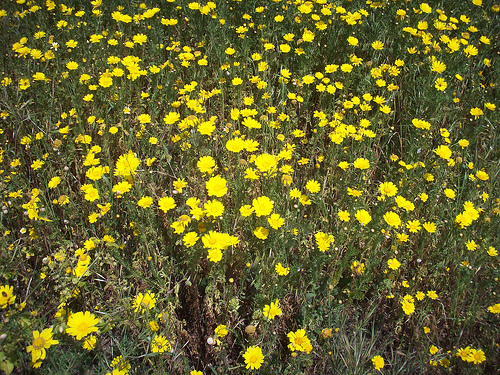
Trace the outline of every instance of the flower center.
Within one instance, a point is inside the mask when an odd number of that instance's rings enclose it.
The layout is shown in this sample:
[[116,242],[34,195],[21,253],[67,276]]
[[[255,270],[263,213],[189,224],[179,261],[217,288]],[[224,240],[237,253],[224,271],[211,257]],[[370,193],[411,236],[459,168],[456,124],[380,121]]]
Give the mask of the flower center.
[[80,332],[87,332],[88,328],[88,324],[85,322],[83,322],[79,324],[78,327],[77,327]]
[[43,337],[39,337],[35,339],[34,338],[33,347],[36,350],[40,350],[44,348],[46,343],[46,341]]
[[296,337],[295,340],[295,344],[299,346],[303,346],[302,345],[304,342],[303,337]]

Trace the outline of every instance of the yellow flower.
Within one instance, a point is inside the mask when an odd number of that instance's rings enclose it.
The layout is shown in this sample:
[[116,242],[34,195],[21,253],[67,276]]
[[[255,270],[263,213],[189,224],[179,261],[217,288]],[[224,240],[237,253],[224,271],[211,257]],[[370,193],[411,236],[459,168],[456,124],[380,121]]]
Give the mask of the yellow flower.
[[388,263],[388,267],[393,270],[397,270],[400,267],[401,263],[395,258],[391,259],[389,259],[387,263]]
[[160,335],[155,335],[151,343],[151,351],[154,353],[161,353],[172,350],[171,349],[171,345],[170,343],[164,336]]
[[49,189],[53,189],[58,186],[61,181],[60,177],[58,177],[56,176],[51,179],[48,184]]
[[269,154],[266,153],[259,155],[256,157],[254,162],[256,167],[258,168],[260,172],[267,173],[271,174],[272,173],[276,171],[277,165],[277,160],[276,156]]
[[78,42],[72,39],[68,40],[65,44],[68,48],[75,48],[78,44]]
[[263,310],[263,315],[270,320],[274,319],[277,316],[281,315],[282,311],[279,306],[279,302],[277,299],[274,303],[272,301],[270,305],[265,305],[264,309]]
[[45,163],[44,161],[40,160],[38,160],[38,159],[34,161],[31,165],[31,167],[33,170],[37,170],[41,168]]
[[240,214],[245,217],[247,217],[251,215],[254,211],[254,208],[250,205],[245,205],[240,207]]
[[496,247],[490,246],[487,251],[488,255],[493,257],[498,255],[498,251],[494,248]]
[[135,35],[132,38],[134,43],[141,45],[146,42],[148,38],[147,37],[146,35],[140,33]]
[[103,37],[103,35],[100,35],[94,34],[90,36],[90,42],[92,43],[96,43],[100,42],[100,41]]
[[203,156],[198,160],[197,165],[198,168],[201,173],[206,173],[211,174],[215,168],[215,160],[210,156]]
[[199,238],[199,236],[195,233],[197,232],[190,232],[186,234],[185,234],[183,238],[184,245],[188,248],[194,246]]
[[422,11],[422,12],[426,13],[430,13],[432,12],[432,8],[426,3],[422,3],[421,5],[420,3],[420,8]]
[[342,71],[346,73],[350,73],[352,71],[353,67],[352,65],[345,63],[346,64],[342,64],[340,68],[341,68]]
[[255,199],[253,199],[252,205],[254,209],[255,214],[259,217],[262,216],[266,216],[270,214],[271,214],[272,210],[273,210],[274,204],[269,198],[265,196],[262,196]]
[[431,69],[433,72],[440,73],[444,72],[446,69],[446,65],[442,62],[438,60],[434,60],[431,65]]
[[176,206],[174,198],[170,197],[166,196],[168,197],[162,197],[158,202],[158,207],[165,213],[172,209],[176,207]]
[[439,147],[434,150],[433,151],[440,157],[446,160],[449,160],[452,154],[452,152],[448,146],[444,145],[440,145]]
[[370,166],[369,160],[364,158],[359,158],[354,161],[353,166],[358,169],[365,170],[363,169],[368,169]]
[[88,201],[92,202],[98,199],[99,199],[99,193],[97,189],[91,185],[85,185],[80,188],[84,191],[85,194],[84,198]]
[[492,103],[488,102],[484,104],[485,108],[490,109],[488,110],[494,111],[496,109],[496,105]]
[[431,233],[435,233],[436,231],[436,224],[432,222],[425,222],[423,225],[424,228],[427,232]]
[[259,226],[254,231],[254,235],[258,238],[263,240],[267,239],[269,233],[268,229],[267,229],[263,227]]
[[198,128],[197,129],[200,134],[210,136],[215,130],[215,122],[217,118],[216,116],[212,116],[210,120],[208,121],[204,121],[198,124]]
[[145,196],[141,198],[137,203],[138,206],[143,208],[147,208],[151,206],[153,202],[153,201],[152,197],[146,196]]
[[207,216],[216,218],[217,217],[221,217],[224,211],[224,205],[219,201],[215,199],[206,202],[204,207]]
[[402,308],[405,314],[407,315],[411,315],[415,310],[414,300],[412,296],[406,294],[402,301]]
[[306,189],[311,193],[316,193],[320,191],[321,185],[315,180],[309,180],[306,184]]
[[241,138],[236,137],[236,138],[228,140],[226,143],[226,149],[229,151],[237,153],[245,149],[245,141]]
[[243,355],[245,362],[247,370],[248,369],[254,370],[255,369],[259,369],[264,361],[264,356],[260,347],[256,346],[252,346],[248,348],[247,349]]
[[285,43],[286,44],[281,44],[280,43],[279,48],[282,53],[286,53],[290,52],[291,48],[290,45],[289,45]]
[[470,44],[464,49],[464,53],[466,56],[468,58],[472,56],[476,56],[478,53],[479,52],[477,48],[474,46]]
[[482,109],[475,107],[470,109],[470,114],[474,116],[475,120],[476,119],[480,116],[484,114],[484,111],[483,113]]
[[151,122],[151,118],[150,115],[146,114],[140,114],[138,117],[139,122],[142,124],[146,124]]
[[95,326],[100,320],[88,311],[84,312],[80,312],[69,315],[66,332],[67,333],[75,337],[78,341],[89,334],[89,333],[98,331],[98,328]]
[[116,357],[111,361],[110,366],[114,371],[113,371],[112,375],[127,375],[129,372],[131,368],[129,361],[126,359],[121,355]]
[[125,193],[131,190],[132,186],[128,181],[123,181],[113,186],[112,191],[119,197],[120,197]]
[[242,78],[236,77],[232,79],[232,82],[231,82],[233,86],[237,86],[242,84],[243,82]]
[[250,129],[260,129],[262,126],[260,122],[251,117],[245,117],[242,122],[243,125]]
[[398,190],[394,183],[390,182],[385,182],[380,185],[379,190],[382,195],[386,195],[390,197],[391,197],[397,194]]
[[475,251],[477,249],[477,245],[474,240],[470,240],[466,242],[466,248],[470,251]]
[[21,78],[19,82],[19,90],[25,90],[30,87],[30,83],[28,78]]
[[284,220],[280,215],[275,213],[276,214],[271,214],[269,218],[268,217],[268,222],[272,228],[276,230],[280,228],[280,227],[284,225]]
[[349,212],[341,210],[337,214],[340,220],[345,222],[349,222],[350,220],[350,216]]
[[315,239],[319,249],[321,252],[325,252],[330,246],[334,241],[334,237],[331,235],[320,231],[315,234]]
[[220,249],[209,249],[208,252],[207,259],[215,263],[219,262],[222,258],[222,253]]
[[175,112],[169,112],[163,119],[166,125],[171,125],[178,121],[179,121],[180,117],[179,113]]
[[280,263],[279,263],[275,266],[275,270],[277,274],[281,276],[285,276],[289,274],[290,269],[289,267],[285,267]]
[[360,263],[359,261],[353,261],[351,265],[351,270],[354,274],[358,275],[362,275],[365,271],[366,266],[365,265],[364,263]]
[[447,82],[443,79],[445,78],[437,78],[435,82],[435,87],[438,91],[442,91],[446,90],[447,86]]
[[228,333],[228,331],[226,325],[220,325],[216,327],[214,332],[216,336],[220,338],[225,337]]
[[90,223],[94,223],[97,222],[98,218],[99,218],[99,214],[95,212],[92,212],[88,217]]
[[88,178],[95,181],[95,180],[99,180],[101,179],[103,174],[106,173],[109,168],[108,167],[98,166],[93,166],[87,170],[86,175]]
[[356,37],[350,36],[347,40],[350,45],[355,46],[358,44],[358,39]]
[[69,70],[76,70],[78,68],[79,64],[77,62],[71,61],[66,64],[66,68]]
[[488,307],[488,311],[492,313],[493,314],[500,314],[500,303],[493,305]]
[[46,328],[41,333],[37,330],[33,331],[33,341],[32,345],[28,346],[25,350],[29,353],[31,353],[32,359],[33,364],[46,358],[46,349],[49,349],[51,345],[55,345],[59,343],[59,341],[53,339],[53,333],[51,328]]
[[339,163],[338,166],[345,171],[349,166],[349,163],[347,161],[343,161]]
[[413,221],[408,221],[408,222],[406,225],[406,226],[409,230],[412,233],[416,233],[421,229],[421,225],[419,220],[411,220]]
[[291,72],[287,69],[281,69],[280,73],[281,75],[282,76],[286,78],[290,78],[291,76]]
[[385,213],[383,217],[387,224],[388,224],[392,227],[398,228],[401,224],[401,220],[398,214],[392,211],[389,211]]
[[206,183],[206,188],[209,196],[213,196],[220,197],[224,196],[227,192],[228,189],[226,184],[226,180],[219,175],[218,175],[209,179]]
[[355,215],[356,219],[363,225],[367,225],[372,219],[371,216],[368,211],[367,211],[363,209],[361,210],[357,210],[356,214]]
[[486,359],[486,357],[483,351],[480,348],[479,350],[471,349],[471,362],[473,362],[475,364],[479,364],[485,361]]
[[373,49],[378,50],[382,50],[384,47],[384,43],[380,41],[376,40],[378,41],[373,42],[372,45],[371,45]]
[[105,88],[109,87],[113,85],[113,81],[112,78],[111,73],[104,73],[100,76],[99,81],[99,85]]
[[480,180],[485,181],[489,179],[489,176],[487,172],[483,169],[476,172],[476,177]]
[[120,156],[116,163],[114,175],[125,177],[135,175],[138,167],[140,163],[140,161],[132,151],[129,152]]
[[428,290],[427,295],[430,299],[434,300],[438,298],[438,296],[436,292],[437,291],[429,291]]
[[306,352],[308,355],[312,349],[312,346],[308,338],[304,329],[300,329],[295,332],[289,332],[287,336],[289,337],[290,343],[288,347],[292,352],[297,351]]
[[304,42],[312,42],[314,40],[315,36],[314,32],[311,31],[306,28],[305,29],[302,38]]
[[96,337],[93,335],[89,335],[91,336],[86,337],[83,344],[84,349],[90,351],[94,349],[97,341]]
[[33,79],[36,81],[45,81],[46,79],[45,74],[41,72],[38,72],[33,75]]
[[152,309],[156,305],[157,299],[155,298],[155,294],[148,290],[145,294],[141,293],[137,295],[133,304],[134,312],[138,312],[140,309],[142,313],[144,313],[148,310]]
[[448,188],[444,190],[445,196],[451,199],[454,199],[456,195],[455,191],[452,189]]
[[468,345],[466,348],[462,348],[458,349],[456,355],[462,359],[464,361],[465,361],[469,362],[469,358],[471,358],[471,349]]
[[173,182],[173,187],[178,193],[182,193],[183,188],[187,186],[187,182],[182,178],[179,178],[179,179]]
[[375,370],[380,371],[385,365],[384,359],[381,356],[377,355],[372,358],[372,362],[374,366]]

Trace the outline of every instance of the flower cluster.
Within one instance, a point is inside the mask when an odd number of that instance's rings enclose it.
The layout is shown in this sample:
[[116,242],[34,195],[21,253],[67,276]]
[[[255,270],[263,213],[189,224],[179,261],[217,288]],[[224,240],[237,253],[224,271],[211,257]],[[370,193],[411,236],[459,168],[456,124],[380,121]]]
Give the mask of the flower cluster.
[[[109,357],[109,374],[125,374],[142,366],[155,366],[155,372],[200,374],[202,369],[245,367],[250,370],[312,373],[322,367],[338,373],[382,371],[391,357],[391,369],[400,365],[388,350],[390,342],[406,342],[412,367],[432,373],[434,366],[498,366],[497,347],[499,304],[495,293],[498,279],[499,175],[498,29],[499,5],[476,0],[453,3],[355,0],[335,3],[327,0],[265,2],[168,0],[157,6],[144,2],[16,1],[0,8],[5,68],[0,74],[0,183],[1,207],[0,363],[5,371],[28,372],[27,363],[39,368],[50,357],[85,355],[93,364]],[[363,329],[362,322],[385,320],[387,338],[373,335],[374,345],[355,361],[331,361],[329,352],[349,359],[348,346],[333,338],[333,323]],[[401,337],[432,323],[410,341]],[[443,348],[428,344],[438,337]],[[288,336],[287,349],[279,341]]]

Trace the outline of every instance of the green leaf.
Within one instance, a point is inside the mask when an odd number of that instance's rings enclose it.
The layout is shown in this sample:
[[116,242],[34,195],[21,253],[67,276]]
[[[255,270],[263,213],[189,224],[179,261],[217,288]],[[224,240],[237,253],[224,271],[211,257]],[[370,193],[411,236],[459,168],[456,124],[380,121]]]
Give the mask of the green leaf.
[[12,372],[14,368],[14,364],[8,359],[4,352],[0,352],[0,369],[6,373],[8,375],[10,375]]

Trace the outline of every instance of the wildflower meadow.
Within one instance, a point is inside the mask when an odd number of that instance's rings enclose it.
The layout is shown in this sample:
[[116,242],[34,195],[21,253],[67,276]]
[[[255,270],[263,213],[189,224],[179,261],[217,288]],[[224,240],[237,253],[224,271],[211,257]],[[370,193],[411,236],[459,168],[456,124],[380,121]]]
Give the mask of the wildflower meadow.
[[201,2],[178,0],[4,0],[0,6],[0,371],[6,374],[189,374],[499,374],[500,364],[500,115],[500,4],[494,0],[433,1],[407,0],[229,0]]

